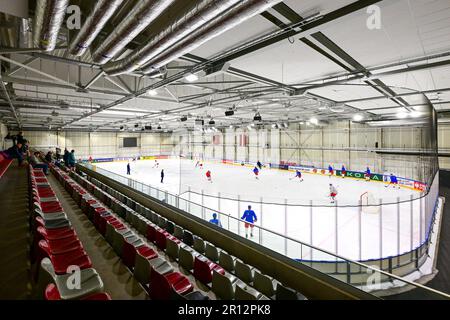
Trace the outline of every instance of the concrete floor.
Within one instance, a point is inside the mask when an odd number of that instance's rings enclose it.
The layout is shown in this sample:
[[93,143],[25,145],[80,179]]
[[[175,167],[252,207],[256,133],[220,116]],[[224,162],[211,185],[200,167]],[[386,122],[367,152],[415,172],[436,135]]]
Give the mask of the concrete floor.
[[28,203],[28,177],[26,167],[18,167],[17,163],[15,160],[0,179],[0,287],[0,299],[28,299],[31,291],[29,253],[30,245],[29,218]]

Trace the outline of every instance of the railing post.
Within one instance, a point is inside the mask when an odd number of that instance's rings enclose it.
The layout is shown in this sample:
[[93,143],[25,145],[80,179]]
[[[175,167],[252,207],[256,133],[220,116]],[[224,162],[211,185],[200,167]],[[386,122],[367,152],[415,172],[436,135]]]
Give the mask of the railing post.
[[[337,206],[338,201],[336,199],[335,204],[335,241],[335,254],[338,255],[338,204]],[[338,259],[336,256],[336,261],[335,268],[336,274],[338,271]]]
[[362,259],[362,202],[360,198],[359,202],[358,213],[358,238],[359,256],[359,261],[363,260]]
[[[313,201],[311,200],[309,201],[310,215],[310,245],[313,246]],[[313,249],[311,246],[310,253],[310,259],[312,262],[313,258]]]
[[381,270],[382,268],[383,249],[383,202],[381,198],[379,200],[380,209],[379,224],[379,235],[380,239],[379,246],[380,268]]
[[222,193],[218,192],[218,211],[222,210],[221,209],[221,194]]
[[411,193],[410,198],[410,251],[414,250],[413,249],[413,196]]
[[287,255],[287,250],[288,242],[287,237],[286,237],[288,233],[287,224],[288,214],[287,210],[288,206],[287,207],[288,200],[286,199],[284,200],[285,204],[284,221],[285,221],[284,226],[284,231],[285,235],[284,240],[284,250],[286,257]]
[[351,270],[350,265],[347,260],[346,264],[347,278],[347,283],[349,283],[350,285],[351,281]]
[[262,244],[262,231],[263,223],[262,225],[263,219],[263,199],[264,198],[260,197],[260,224],[261,228],[259,228],[259,244]]
[[187,210],[190,214],[191,204],[191,188],[192,187],[188,186],[188,202],[187,204],[188,210]]
[[202,188],[201,193],[201,203],[202,209],[201,216],[202,214],[202,219],[205,219],[205,214],[204,199],[204,191]]
[[401,198],[397,197],[397,265],[401,264],[400,263],[400,199]]
[[240,235],[240,229],[241,225],[240,218],[241,210],[241,206],[240,195],[238,195],[238,212],[237,221],[238,227],[237,225],[238,229],[238,235]]

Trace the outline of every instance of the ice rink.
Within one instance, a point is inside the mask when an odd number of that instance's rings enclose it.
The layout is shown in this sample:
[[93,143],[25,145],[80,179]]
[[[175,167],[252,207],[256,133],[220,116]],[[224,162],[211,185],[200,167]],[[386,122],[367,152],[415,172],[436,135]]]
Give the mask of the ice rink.
[[[275,169],[263,168],[260,173],[259,180],[256,180],[251,167],[226,164],[205,162],[203,169],[195,168],[195,161],[187,160],[168,159],[159,161],[159,167],[155,168],[154,160],[140,160],[130,162],[131,170],[131,178],[173,194],[181,194],[181,198],[200,204],[208,209],[203,210],[192,205],[184,204],[187,211],[208,220],[213,212],[223,213],[220,217],[224,228],[245,236],[244,226],[238,220],[248,205],[252,205],[258,217],[256,225],[275,232],[255,230],[253,240],[265,246],[294,258],[309,260],[328,260],[332,257],[320,252],[311,250],[293,241],[287,241],[276,233],[301,241],[354,260],[364,260],[397,255],[411,250],[419,245],[425,238],[425,216],[421,209],[423,205],[419,192],[404,188],[385,187],[385,183],[337,177],[331,177],[304,173],[302,183],[295,176],[294,172]],[[378,202],[380,198],[383,204],[379,213],[362,212],[358,205],[361,193],[369,191]],[[126,162],[96,163],[101,168],[126,177]],[[328,198],[330,182],[338,189],[337,203],[332,204]],[[212,182],[208,181],[205,174],[208,169],[212,174]],[[162,168],[165,174],[164,183],[159,182]]]

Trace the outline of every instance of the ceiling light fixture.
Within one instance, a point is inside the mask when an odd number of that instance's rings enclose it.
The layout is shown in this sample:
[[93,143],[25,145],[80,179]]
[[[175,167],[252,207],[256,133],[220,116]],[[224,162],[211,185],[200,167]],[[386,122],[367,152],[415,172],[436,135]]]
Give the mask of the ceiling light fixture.
[[362,120],[363,120],[363,116],[359,114],[355,114],[353,117],[353,120],[358,122]]
[[190,82],[194,82],[198,80],[198,76],[194,74],[190,73],[191,74],[188,74],[185,78],[186,81]]
[[156,96],[158,94],[156,90],[150,89],[152,90],[147,91],[147,94],[150,96]]

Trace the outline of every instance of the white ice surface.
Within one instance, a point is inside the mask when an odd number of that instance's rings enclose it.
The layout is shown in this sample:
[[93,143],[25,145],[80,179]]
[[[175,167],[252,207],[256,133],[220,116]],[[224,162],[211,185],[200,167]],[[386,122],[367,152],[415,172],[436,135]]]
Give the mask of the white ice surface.
[[[198,216],[208,219],[215,210],[239,219],[248,204],[252,206],[258,217],[257,225],[292,238],[315,246],[354,260],[363,260],[396,255],[410,250],[418,246],[425,236],[425,213],[420,211],[420,193],[406,188],[396,189],[390,187],[386,188],[384,183],[363,181],[347,178],[322,176],[304,173],[304,182],[298,181],[293,172],[274,169],[263,168],[260,173],[259,180],[255,179],[251,168],[219,163],[205,163],[203,169],[195,168],[195,161],[168,159],[159,161],[159,168],[153,168],[154,160],[139,160],[131,163],[131,178],[174,194],[182,194],[182,198],[187,199],[195,203],[202,204],[201,193],[203,189],[203,205],[211,210],[203,211],[199,208],[180,201],[181,207]],[[284,238],[267,231],[255,232],[253,240],[276,251],[284,253],[293,258],[302,258],[308,260],[328,260],[333,258],[321,252],[308,250],[294,241],[285,242]],[[368,191],[377,199],[382,199],[383,203],[393,203],[383,205],[380,214],[361,213],[358,204],[361,194]],[[224,228],[245,236],[243,224],[221,214],[220,218]],[[126,162],[111,162],[95,164],[99,167],[126,176]],[[337,207],[331,204],[328,196],[330,182],[338,189]],[[207,181],[205,174],[208,169],[212,172],[212,182]],[[161,168],[165,173],[164,183],[160,183]],[[404,201],[397,205],[397,199]],[[285,200],[290,205],[284,206]],[[241,201],[236,200],[239,194]],[[411,197],[417,200],[410,202]]]

